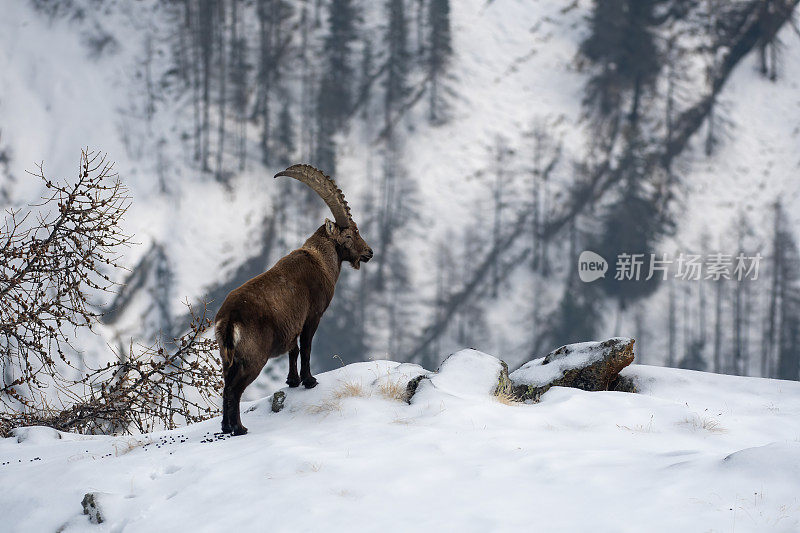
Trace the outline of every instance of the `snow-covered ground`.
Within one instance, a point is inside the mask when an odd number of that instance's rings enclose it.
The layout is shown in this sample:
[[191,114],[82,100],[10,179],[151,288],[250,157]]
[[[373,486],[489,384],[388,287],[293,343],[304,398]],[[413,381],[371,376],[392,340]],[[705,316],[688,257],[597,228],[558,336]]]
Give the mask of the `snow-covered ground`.
[[[436,378],[422,382],[410,405],[391,397],[422,369],[386,360],[355,364],[317,376],[321,384],[313,390],[286,389],[285,410],[273,414],[269,398],[246,405],[242,420],[251,432],[244,437],[218,439],[219,419],[172,431],[132,437],[94,437],[63,434],[44,428],[20,429],[17,436],[0,441],[1,531],[509,531],[513,530],[669,532],[800,531],[800,383],[633,365],[623,372],[636,378],[642,393],[590,392],[557,387],[546,393],[539,404],[504,404],[491,395],[499,366],[496,360],[474,351],[445,363]],[[107,522],[95,526],[82,513],[81,501],[87,492],[98,492]]]

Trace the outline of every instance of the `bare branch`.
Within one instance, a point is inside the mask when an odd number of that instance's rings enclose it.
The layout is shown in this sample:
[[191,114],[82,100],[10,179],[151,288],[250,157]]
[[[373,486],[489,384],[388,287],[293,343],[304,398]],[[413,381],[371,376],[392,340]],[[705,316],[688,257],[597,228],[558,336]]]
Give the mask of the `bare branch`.
[[[210,324],[205,305],[197,316],[189,306],[192,319],[187,333],[166,345],[161,341],[140,348],[104,367],[87,369],[75,361],[69,333],[95,324],[100,315],[89,302],[90,293],[114,290],[111,275],[119,266],[120,251],[131,239],[119,226],[131,199],[104,154],[85,150],[80,154],[78,179],[73,183],[48,180],[41,163],[32,174],[45,182],[46,195],[26,212],[8,211],[0,229],[0,401],[0,436],[19,425],[47,425],[57,429],[95,433],[147,431],[158,425],[169,428],[214,416],[216,409],[213,400],[220,393],[219,362],[212,356],[216,343],[203,337]],[[68,378],[64,371],[71,368],[79,378]]]

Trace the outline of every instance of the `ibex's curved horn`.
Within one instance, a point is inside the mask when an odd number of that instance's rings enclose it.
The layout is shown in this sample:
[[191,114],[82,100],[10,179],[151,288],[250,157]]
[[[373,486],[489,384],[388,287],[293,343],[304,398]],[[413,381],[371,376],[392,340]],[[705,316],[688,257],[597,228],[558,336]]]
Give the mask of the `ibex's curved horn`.
[[330,209],[338,226],[345,228],[351,224],[352,219],[349,207],[342,192],[337,186],[334,180],[319,170],[307,164],[296,164],[277,174],[273,177],[285,176],[293,178],[306,184],[318,194],[323,199]]

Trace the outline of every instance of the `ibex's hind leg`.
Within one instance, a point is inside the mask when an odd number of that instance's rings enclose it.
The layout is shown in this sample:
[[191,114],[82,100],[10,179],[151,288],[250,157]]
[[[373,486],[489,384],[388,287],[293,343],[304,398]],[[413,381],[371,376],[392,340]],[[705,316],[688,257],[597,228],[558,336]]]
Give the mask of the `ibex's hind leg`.
[[233,392],[233,396],[231,412],[232,413],[231,418],[232,432],[234,436],[247,434],[248,429],[242,425],[240,414],[240,401],[243,392],[249,382],[243,381],[238,383],[238,385]]
[[231,402],[230,399],[231,395],[228,387],[226,386],[223,392],[222,418],[221,429],[222,433],[229,433],[233,431],[232,426],[230,420],[230,406]]
[[297,364],[298,356],[300,351],[296,341],[294,345],[289,352],[289,371],[286,382],[291,387],[296,387],[300,385],[301,381],[300,377],[298,373]]
[[223,398],[222,411],[223,411],[221,432],[225,433],[229,433],[233,431],[233,386],[240,368],[238,362],[233,362],[224,372],[224,381]]
[[319,322],[319,318],[314,319],[309,319],[304,326],[300,336],[300,354],[301,360],[300,377],[305,388],[312,388],[317,385],[317,380],[312,376],[310,368],[310,357],[312,340],[317,328]]
[[254,376],[238,361],[235,360],[224,376],[225,382],[223,396],[223,412],[222,431],[226,433],[231,432],[235,435],[242,435],[247,433],[247,428],[242,425],[240,415],[240,402],[243,392],[248,385],[258,376],[256,372]]

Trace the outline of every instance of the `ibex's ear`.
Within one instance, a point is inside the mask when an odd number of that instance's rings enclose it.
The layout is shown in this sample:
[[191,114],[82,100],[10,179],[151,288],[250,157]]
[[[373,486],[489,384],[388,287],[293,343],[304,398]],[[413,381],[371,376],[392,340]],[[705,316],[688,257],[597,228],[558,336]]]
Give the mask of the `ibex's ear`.
[[340,231],[337,225],[331,220],[326,218],[325,223],[325,229],[328,236],[334,239],[338,238]]

